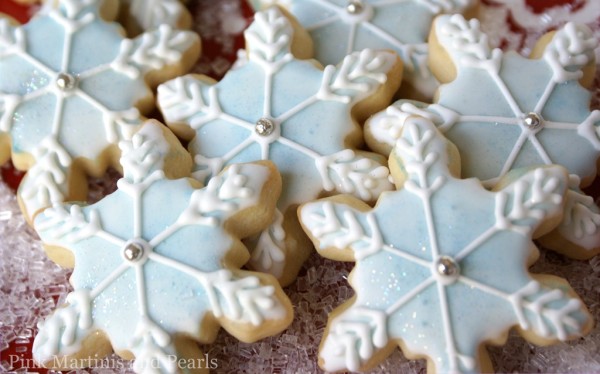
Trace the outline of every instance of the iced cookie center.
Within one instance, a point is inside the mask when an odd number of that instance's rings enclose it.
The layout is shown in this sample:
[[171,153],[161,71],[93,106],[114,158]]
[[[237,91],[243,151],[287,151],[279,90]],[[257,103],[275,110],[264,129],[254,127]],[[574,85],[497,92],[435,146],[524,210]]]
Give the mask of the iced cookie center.
[[340,13],[343,20],[348,23],[356,23],[367,22],[372,18],[374,13],[373,8],[371,5],[361,0],[349,0],[346,5],[345,10]]
[[440,256],[433,264],[433,270],[434,275],[442,284],[447,285],[454,283],[460,276],[460,268],[457,262],[452,258],[448,256]]
[[543,118],[539,114],[534,112],[526,113],[522,121],[522,125],[527,129],[531,131],[536,131],[542,128],[543,128],[544,122]]
[[269,118],[264,117],[255,122],[255,134],[257,135],[261,142],[265,142],[270,143],[278,139],[280,135],[279,125],[273,120]]
[[70,74],[66,73],[59,73],[56,78],[55,82],[58,89],[65,92],[73,90],[77,85],[77,78],[74,76]]
[[140,262],[145,260],[151,250],[150,245],[146,242],[140,239],[135,239],[130,241],[123,247],[122,251],[122,255],[124,259],[132,264]]

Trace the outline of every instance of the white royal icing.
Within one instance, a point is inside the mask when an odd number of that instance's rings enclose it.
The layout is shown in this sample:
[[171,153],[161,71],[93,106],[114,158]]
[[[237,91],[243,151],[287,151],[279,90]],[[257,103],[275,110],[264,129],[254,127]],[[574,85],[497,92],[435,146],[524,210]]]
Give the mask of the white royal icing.
[[532,245],[531,234],[545,219],[559,215],[567,182],[565,170],[557,166],[541,168],[524,173],[497,192],[487,191],[477,180],[457,180],[449,171],[446,141],[429,120],[412,116],[406,123],[391,158],[401,166],[407,180],[398,191],[383,193],[374,209],[365,211],[353,209],[351,205],[325,200],[306,204],[300,207],[300,219],[319,250],[328,249],[328,256],[336,259],[335,249],[352,252],[357,263],[350,281],[357,294],[354,303],[329,321],[328,332],[321,346],[320,356],[327,371],[358,370],[390,342],[400,340],[412,354],[428,356],[436,372],[476,372],[480,369],[477,359],[480,345],[503,336],[514,324],[545,338],[567,339],[581,333],[591,318],[580,301],[557,288],[542,284],[532,278],[526,271]]
[[[277,208],[283,213],[289,206],[316,198],[323,190],[350,193],[367,200],[375,199],[381,191],[392,189],[387,168],[366,153],[349,150],[344,139],[358,130],[350,114],[353,106],[376,91],[383,85],[396,57],[391,53],[366,50],[348,55],[339,67],[329,66],[322,71],[311,62],[296,60],[291,53],[293,27],[276,7],[256,14],[255,21],[246,32],[249,61],[243,66],[227,74],[222,81],[214,85],[193,76],[181,77],[159,86],[158,93],[159,106],[168,124],[185,125],[196,131],[196,136],[189,145],[197,164],[196,177],[202,180],[219,172],[227,164],[264,159],[272,160],[282,172],[284,189]],[[278,233],[275,238],[266,233],[259,242],[260,254],[253,257],[252,266],[281,277],[283,253],[291,253],[294,249],[284,249],[280,226],[275,225],[268,230]],[[259,123],[266,124],[262,135],[257,132]],[[223,138],[223,131],[230,135]]]
[[[486,36],[481,31],[477,20],[467,21],[459,15],[439,17],[435,23],[435,31],[438,40],[451,57],[457,69],[457,76],[454,81],[441,87],[437,103],[429,105],[405,101],[397,102],[365,127],[383,150],[389,150],[394,143],[405,119],[410,115],[420,115],[432,119],[441,131],[457,146],[461,154],[463,176],[480,178],[486,186],[492,186],[512,169],[539,164],[558,164],[566,167],[573,176],[579,179],[592,179],[596,174],[596,161],[600,155],[600,111],[589,109],[590,93],[578,83],[584,66],[592,61],[598,42],[586,26],[569,23],[559,29],[545,49],[542,58],[537,60],[526,59],[513,52],[506,53],[489,47]],[[600,233],[595,215],[598,209],[590,202],[577,205],[582,213],[572,213],[573,204],[567,204],[567,218],[573,216],[573,221],[563,224],[560,229],[561,235],[576,244],[592,251],[598,248],[597,237]],[[529,127],[526,121],[531,115],[539,117],[539,126]],[[582,193],[575,191],[568,194],[567,202],[576,196]]]
[[573,243],[577,243],[582,247],[588,249],[598,248],[600,245],[600,209],[594,201],[593,197],[587,195],[579,189],[580,181],[576,175],[570,175],[570,188],[566,196],[563,220],[557,229],[558,233],[564,238]]
[[427,97],[432,97],[438,84],[429,69],[427,61],[428,57],[427,37],[433,20],[438,14],[462,12],[475,4],[472,0],[323,0],[258,0],[253,3],[255,9],[265,8],[275,4],[286,7],[310,33],[313,38],[315,46],[315,58],[324,64],[336,64],[348,54],[367,48],[392,49],[399,54],[404,63],[405,70],[403,79],[411,84],[418,92]]
[[160,371],[173,372],[172,355],[176,353],[171,336],[181,333],[199,340],[203,321],[207,315],[256,326],[285,319],[285,301],[275,295],[277,283],[263,284],[259,278],[251,273],[225,268],[223,263],[235,240],[224,228],[225,221],[242,210],[256,205],[270,172],[267,167],[254,164],[235,165],[210,181],[204,189],[194,190],[186,179],[167,180],[162,169],[170,148],[161,131],[160,124],[149,122],[129,141],[121,142],[124,177],[118,181],[118,190],[94,205],[83,207],[76,205],[55,205],[36,217],[35,227],[45,244],[66,248],[74,253],[76,266],[71,281],[75,291],[67,298],[68,306],[59,309],[39,326],[40,331],[34,343],[33,353],[37,362],[46,362],[54,355],[64,355],[77,352],[83,339],[96,330],[104,331],[116,351],[129,350],[137,357],[133,368],[138,372],[144,372],[160,363]]
[[177,29],[178,24],[184,13],[188,12],[181,0],[125,0],[124,3],[128,5],[129,12],[143,29],[144,30],[151,30],[165,24]]
[[116,26],[101,19],[98,14],[98,0],[59,0],[57,6],[48,7],[26,25],[19,27],[12,26],[6,18],[0,20],[0,131],[11,136],[13,154],[31,154],[37,163],[22,188],[27,211],[30,215],[52,203],[62,202],[69,193],[65,184],[74,158],[96,160],[109,146],[117,144],[119,140],[128,138],[139,126],[141,118],[135,104],[150,94],[144,79],[145,74],[179,62],[181,57],[198,39],[193,33],[174,31],[166,26],[132,39],[124,39]]

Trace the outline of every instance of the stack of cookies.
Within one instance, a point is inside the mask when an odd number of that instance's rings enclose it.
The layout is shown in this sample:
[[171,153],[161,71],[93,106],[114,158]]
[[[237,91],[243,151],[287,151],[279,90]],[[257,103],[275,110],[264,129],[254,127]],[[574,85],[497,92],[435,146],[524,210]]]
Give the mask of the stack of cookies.
[[[326,259],[356,263],[347,280],[355,295],[330,312],[314,361],[325,371],[369,371],[399,347],[409,359],[426,358],[428,372],[488,372],[494,369],[485,345],[502,345],[513,327],[529,342],[541,345],[578,338],[591,331],[594,323],[590,312],[565,279],[549,274],[533,274],[528,271],[539,255],[536,243],[572,259],[590,259],[600,253],[600,209],[583,190],[595,180],[600,152],[600,111],[589,110],[598,41],[587,26],[570,23],[540,38],[529,58],[492,48],[476,17],[479,8],[475,0],[267,0],[251,2],[257,13],[245,33],[246,48],[233,68],[218,82],[205,75],[188,74],[200,56],[200,37],[190,29],[192,16],[179,0],[47,0],[29,23],[20,26],[7,17],[0,19],[0,163],[11,159],[16,167],[27,172],[16,194],[24,218],[37,232],[51,261],[73,270],[67,302],[40,322],[32,350],[36,363],[54,369],[71,369],[114,352],[133,362],[135,372],[181,372],[212,368],[198,344],[213,343],[221,326],[239,341],[252,342],[281,333],[293,322],[294,308],[283,287],[292,286],[314,249]],[[121,173],[115,191],[88,205],[88,177],[102,177],[110,167]]]

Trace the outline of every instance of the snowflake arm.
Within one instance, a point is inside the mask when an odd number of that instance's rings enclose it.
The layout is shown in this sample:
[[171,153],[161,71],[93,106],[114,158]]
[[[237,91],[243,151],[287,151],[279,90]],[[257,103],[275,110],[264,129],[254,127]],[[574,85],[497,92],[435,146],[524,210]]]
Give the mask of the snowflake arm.
[[270,226],[259,235],[258,241],[252,253],[249,263],[252,268],[258,271],[267,272],[277,277],[283,276],[285,261],[285,253],[286,249],[285,245],[286,233],[283,227],[283,223],[284,217],[280,210],[276,210],[274,219]]
[[[539,239],[544,246],[575,258],[585,259],[596,254],[600,251],[600,210],[592,197],[584,194],[579,187],[580,185],[580,179],[574,175],[570,175],[569,184],[569,188],[565,197],[564,217],[560,224],[554,231]],[[565,244],[564,240],[577,245],[574,250],[571,245]]]
[[[98,173],[106,166],[106,152],[121,140],[130,138],[141,124],[140,112],[136,105],[148,101],[152,94],[147,86],[187,68],[198,52],[198,37],[194,34],[160,28],[132,40],[123,38],[118,28],[100,18],[101,1],[96,0],[61,0],[48,5],[27,24],[21,27],[13,27],[5,20],[0,20],[0,55],[3,79],[0,97],[0,132],[7,132],[11,138],[13,154],[33,155],[33,167],[27,178],[33,181],[23,189],[22,205],[28,219],[39,210],[67,198],[82,198],[69,189],[69,182],[84,178],[84,168],[72,171],[73,160],[84,159],[91,163],[91,169]],[[112,85],[128,87],[118,92],[107,92],[106,87]],[[81,134],[88,135],[89,139],[77,139]],[[50,42],[53,48],[43,48]],[[101,46],[95,50],[91,45]],[[91,130],[83,129],[84,124]]]
[[27,212],[26,216],[31,217],[37,212],[44,208],[63,201],[67,196],[67,187],[72,161],[71,157],[57,141],[54,137],[47,137],[34,152],[34,156],[37,161],[26,175],[19,188],[19,195]]
[[496,199],[496,224],[499,229],[508,229],[527,234],[534,232],[538,228],[542,221],[562,215],[564,200],[564,195],[567,191],[568,177],[564,169],[558,165],[550,167],[540,167],[526,173],[513,181],[507,186],[499,189]]
[[382,192],[392,190],[393,186],[389,179],[389,170],[383,164],[382,160],[374,159],[372,155],[366,155],[349,149],[327,156],[323,156],[316,160],[316,164],[322,179],[325,191],[331,191],[335,190],[341,193],[352,194],[365,201],[374,201]]
[[387,331],[387,321],[388,317],[385,312],[356,305],[352,305],[329,322],[329,331],[323,343],[318,357],[324,362],[324,369],[331,372],[343,370],[357,371],[379,350],[383,349],[390,343]]
[[[125,246],[126,241],[104,230],[99,213],[95,210],[91,210],[86,214],[80,205],[70,205],[58,204],[44,210],[36,219],[34,227],[46,245],[55,246],[68,249],[74,244],[92,238],[98,238],[119,247]],[[72,261],[67,261],[64,265],[73,266]]]
[[81,341],[93,331],[93,325],[91,305],[91,298],[88,290],[83,289],[72,292],[67,297],[67,305],[59,309],[46,320],[37,324],[39,331],[32,348],[33,355],[38,362],[43,363],[50,361],[59,353],[66,354],[77,352],[81,347]]
[[501,66],[502,50],[490,48],[488,36],[480,31],[480,22],[476,19],[465,20],[461,15],[452,15],[438,18],[434,26],[438,31],[434,34],[440,39],[439,43],[443,44],[446,50],[450,55],[455,65],[486,70],[493,74],[498,74]]
[[[56,311],[48,320],[47,327],[37,338],[37,359],[44,364],[49,355],[70,355],[78,352],[82,342],[92,330],[103,331],[115,351],[128,350],[136,356],[135,371],[145,372],[157,366],[166,371],[174,369],[172,357],[179,354],[175,340],[180,333],[194,340],[209,340],[221,325],[243,341],[252,341],[281,330],[291,322],[293,308],[275,279],[266,275],[238,270],[248,255],[239,238],[255,234],[267,225],[281,187],[278,174],[274,166],[266,162],[259,164],[239,164],[229,167],[200,190],[193,189],[187,179],[169,180],[164,172],[189,155],[170,132],[157,123],[150,120],[131,140],[120,143],[124,176],[118,183],[118,190],[94,205],[84,208],[78,206],[58,205],[45,211],[36,218],[36,227],[45,244],[70,250],[76,259],[71,280],[76,292],[85,292],[88,314],[72,306]],[[77,330],[75,323],[86,316],[93,322]],[[167,310],[176,301],[183,312]],[[125,306],[116,302],[127,298],[133,299]],[[66,342],[61,347],[55,343],[62,340]]]
[[138,183],[142,182],[155,172],[164,170],[164,160],[169,151],[169,144],[166,139],[162,136],[162,125],[156,122],[150,122],[134,135],[131,140],[122,141],[118,144],[122,152],[121,161],[125,179],[132,183]]
[[454,111],[437,104],[427,104],[419,102],[406,100],[399,100],[381,112],[377,113],[367,120],[365,124],[365,134],[367,143],[371,148],[384,155],[389,155],[403,131],[405,122],[412,116],[418,116],[423,117],[433,122],[440,131],[445,132],[460,120],[461,116]]
[[166,66],[172,65],[181,60],[184,53],[198,40],[194,33],[183,31],[173,30],[170,26],[163,24],[153,31],[145,33],[132,40],[128,39],[122,40],[120,47],[120,52],[111,65],[114,70],[126,75],[132,79],[136,79],[146,73],[154,70],[158,70]]
[[565,217],[558,230],[564,232],[565,238],[568,235],[574,235],[573,241],[575,242],[579,239],[585,238],[588,243],[585,247],[590,249],[598,247],[600,232],[600,210],[591,196],[583,194],[580,190],[570,189],[567,194],[566,201],[567,206],[565,210]]
[[547,61],[553,72],[553,81],[557,83],[561,83],[582,78],[583,74],[581,70],[584,66],[594,61],[594,50],[598,45],[598,41],[594,36],[592,32],[587,26],[579,25],[569,22],[564,27],[557,31],[552,40],[543,53],[543,58]]
[[[393,189],[382,157],[354,149],[356,136],[360,130],[356,124],[375,109],[369,97],[375,94],[391,95],[400,79],[400,61],[394,53],[368,50],[351,54],[337,67],[331,66],[323,70],[311,62],[301,60],[292,55],[291,42],[297,31],[293,24],[277,6],[255,14],[255,21],[246,31],[247,48],[249,59],[245,65],[227,74],[219,83],[212,83],[208,79],[189,76],[176,79],[159,87],[158,101],[167,123],[185,139],[192,139],[189,148],[194,155],[196,166],[195,177],[204,182],[230,164],[260,160],[272,160],[286,177],[284,184],[286,190],[277,206],[284,217],[290,217],[288,209],[316,197],[323,192],[347,193],[372,202],[383,192]],[[296,245],[306,239],[287,232],[292,227],[287,221],[280,225],[275,224],[252,243],[259,245],[251,262],[258,269],[280,274],[282,268],[289,269],[287,259],[300,250]],[[306,183],[299,177],[304,174],[310,175],[310,182]],[[225,138],[221,136],[224,131],[232,135]]]
[[149,332],[139,332],[135,337],[136,346],[132,351],[136,358],[133,364],[133,368],[136,373],[147,374],[155,374],[159,369],[161,373],[177,373],[177,365],[171,358],[175,356],[176,352],[173,346],[168,341],[161,346],[160,342],[154,337],[158,335],[163,335],[157,331],[153,333]]
[[[158,100],[159,106],[166,120],[170,125],[187,124],[193,129],[197,129],[204,124],[216,119],[220,117],[224,114],[220,105],[217,93],[217,88],[190,76],[185,76],[177,78],[158,87]],[[208,96],[206,100],[203,96],[203,89],[208,86]]]
[[291,48],[293,29],[289,21],[279,11],[271,11],[267,12],[260,12],[256,14],[254,23],[246,30],[244,34],[248,44],[253,46],[249,50],[248,59],[261,65],[265,71],[272,73],[277,71],[284,65],[292,60]]
[[445,173],[440,172],[448,167],[449,160],[446,150],[446,141],[436,136],[435,131],[429,129],[425,125],[428,121],[422,118],[414,117],[407,121],[404,126],[402,139],[399,137],[392,155],[399,165],[403,165],[405,176],[394,179],[402,180],[406,177],[405,188],[410,191],[427,199],[439,189],[446,181]]
[[[358,205],[360,210],[346,208],[346,206],[329,201],[320,203],[310,203],[303,205],[299,212],[300,220],[303,224],[304,229],[318,242],[317,249],[321,254],[328,257],[337,258],[341,256],[348,261],[361,259],[385,249],[375,215],[361,212],[370,208],[357,200],[353,202]],[[350,248],[349,252],[343,248]]]
[[367,49],[360,52],[355,52],[345,57],[339,68],[332,66],[327,66],[324,71],[322,83],[316,97],[321,100],[328,101],[335,101],[347,104],[358,102],[374,92],[377,88],[387,80],[387,75],[398,58],[392,53],[381,51],[375,51]]
[[545,219],[551,230],[561,212],[567,181],[566,171],[557,165],[513,174],[492,193],[475,180],[458,180],[451,171],[453,159],[448,157],[451,147],[432,122],[421,117],[408,117],[390,158],[390,166],[396,180],[403,180],[396,191],[384,194],[373,209],[348,197],[336,197],[301,205],[299,215],[303,227],[321,254],[335,260],[356,262],[350,281],[357,295],[336,311],[329,321],[319,355],[322,368],[329,371],[344,370],[361,370],[374,363],[374,356],[398,343],[412,355],[426,355],[438,372],[475,372],[481,368],[478,353],[485,342],[500,339],[515,324],[541,338],[537,342],[575,337],[589,330],[590,317],[584,305],[569,291],[564,281],[545,282],[535,280],[526,270],[533,244],[531,236]]
[[532,332],[544,339],[550,339],[563,341],[581,336],[588,328],[592,318],[586,311],[580,299],[556,287],[556,283],[570,289],[562,279],[550,276],[540,277],[541,281],[532,280],[520,290],[510,295],[510,301],[513,307],[521,329]]
[[177,226],[194,225],[198,224],[215,225],[225,221],[243,209],[254,207],[260,200],[263,187],[271,177],[272,170],[264,166],[253,164],[234,164],[226,169],[224,173],[210,179],[208,185],[204,188],[196,191],[192,194],[188,208],[179,217]]

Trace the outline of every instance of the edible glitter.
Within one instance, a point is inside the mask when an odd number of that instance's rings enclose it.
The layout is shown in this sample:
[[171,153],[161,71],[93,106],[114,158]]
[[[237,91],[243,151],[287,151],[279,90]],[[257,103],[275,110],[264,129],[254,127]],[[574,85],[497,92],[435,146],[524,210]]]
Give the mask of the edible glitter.
[[[255,373],[277,372],[282,373],[319,373],[315,355],[328,318],[319,300],[333,294],[333,308],[352,297],[353,291],[345,280],[352,265],[323,259],[316,253],[309,258],[298,278],[306,283],[300,291],[294,283],[285,290],[292,300],[296,314],[294,322],[283,334],[297,336],[297,347],[283,347],[279,336],[263,339],[253,344],[243,343],[222,330],[214,344],[202,348],[208,357],[217,359],[219,367],[213,373],[236,373],[242,370]],[[55,301],[45,294],[47,287],[62,283],[68,288],[69,271],[61,269],[46,258],[35,234],[24,224],[13,194],[0,181],[0,209],[9,219],[0,221],[0,299],[7,301],[0,305],[0,350],[6,347],[6,338],[12,342],[18,338],[14,321],[17,316],[28,322],[33,315],[33,321],[26,324],[35,331],[38,317],[46,315],[55,308]],[[600,324],[596,322],[596,327],[589,335],[574,342],[545,347],[538,347],[527,342],[513,332],[504,346],[488,348],[497,372],[531,372],[600,373]],[[541,256],[531,271],[538,273],[550,273],[567,278],[590,309],[596,320],[600,321],[600,303],[595,283],[585,279],[600,279],[600,255],[589,261],[572,261],[550,252],[542,251]],[[222,21],[241,14],[240,0],[199,0],[190,2],[192,8],[197,10],[194,26],[207,39],[222,46],[224,53],[236,53],[232,34],[223,33],[219,26]],[[480,13],[482,22],[492,33],[491,41],[497,46],[502,38],[508,38],[506,44],[510,47],[519,47],[524,41],[516,35],[504,32],[506,15],[510,6],[502,1],[490,7],[482,1]],[[425,360],[407,360],[400,350],[396,351],[370,373],[384,373],[422,374],[426,372]],[[552,8],[552,16],[546,21],[569,19],[569,6]],[[122,366],[121,373],[132,373],[130,362],[121,360],[113,355],[104,360]],[[213,65],[209,62],[196,65],[195,72],[216,74]],[[330,268],[339,276],[326,282],[320,277]],[[86,372],[108,374],[116,371],[109,369],[93,369]],[[0,372],[11,371],[7,361],[0,361]],[[92,189],[92,201],[101,197],[101,188]],[[595,108],[600,108],[600,89],[595,90]],[[287,363],[271,360],[278,355],[288,355]],[[115,176],[102,182],[114,186]],[[26,287],[19,287],[20,279],[27,279]],[[531,45],[538,36],[524,40]],[[40,80],[31,84],[47,85]],[[600,87],[600,78],[595,82],[595,87]],[[532,32],[536,32],[535,25],[531,25]],[[586,0],[593,4],[594,0]]]

